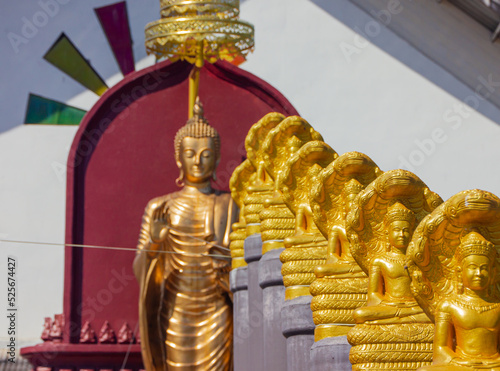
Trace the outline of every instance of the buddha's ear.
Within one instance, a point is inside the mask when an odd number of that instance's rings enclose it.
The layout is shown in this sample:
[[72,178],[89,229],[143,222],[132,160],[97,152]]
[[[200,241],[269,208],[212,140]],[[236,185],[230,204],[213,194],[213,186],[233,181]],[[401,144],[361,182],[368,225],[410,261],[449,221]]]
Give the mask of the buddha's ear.
[[181,164],[180,160],[176,160],[176,164],[179,169],[183,168],[182,167],[182,162]]

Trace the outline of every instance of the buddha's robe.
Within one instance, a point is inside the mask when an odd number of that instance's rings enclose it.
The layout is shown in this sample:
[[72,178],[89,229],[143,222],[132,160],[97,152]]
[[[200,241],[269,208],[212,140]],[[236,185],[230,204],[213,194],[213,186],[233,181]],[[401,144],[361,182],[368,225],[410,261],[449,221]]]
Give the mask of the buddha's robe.
[[[134,270],[140,285],[140,300],[139,315],[143,360],[147,371],[168,370],[230,370],[232,366],[232,306],[228,290],[228,275],[230,260],[216,259],[198,254],[209,254],[212,245],[203,241],[209,241],[224,247],[229,246],[229,236],[232,224],[237,218],[237,209],[229,194],[212,193],[207,195],[196,190],[183,188],[183,190],[151,200],[144,213],[136,258],[134,262]],[[152,212],[161,204],[165,204],[165,213],[164,218],[172,228],[168,230],[167,240],[159,246],[161,251],[169,251],[177,254],[155,254],[146,252],[151,244],[151,232]],[[215,253],[229,255],[229,251],[219,250]]]

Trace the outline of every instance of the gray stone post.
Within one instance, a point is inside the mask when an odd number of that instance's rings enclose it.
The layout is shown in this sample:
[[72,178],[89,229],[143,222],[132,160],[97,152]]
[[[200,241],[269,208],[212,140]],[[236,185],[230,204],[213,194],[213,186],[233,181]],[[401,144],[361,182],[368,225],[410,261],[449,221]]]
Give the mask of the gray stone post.
[[263,342],[264,348],[263,371],[287,371],[287,359],[286,338],[284,337],[281,326],[281,310],[285,300],[285,289],[281,272],[281,268],[282,264],[279,257],[284,248],[269,251],[261,257],[259,268],[259,282],[260,286],[263,290]]
[[286,338],[287,350],[287,371],[302,371],[311,369],[310,354],[311,348],[314,342],[314,331],[315,325],[312,318],[312,312],[310,306],[312,297],[309,295],[295,298],[290,300],[286,300],[283,306],[281,314],[282,320],[282,331]]
[[260,234],[255,234],[246,238],[244,242],[244,256],[248,266],[248,317],[249,321],[248,348],[248,358],[253,370],[263,370],[263,356],[264,352],[263,341],[263,296],[262,289],[259,284],[259,262],[262,256],[262,242]]
[[234,371],[250,371],[250,360],[248,356],[249,328],[248,305],[248,267],[241,267],[232,270],[230,273],[230,289],[233,294],[233,343],[234,365]]
[[314,343],[311,349],[311,371],[352,371],[352,366],[349,360],[350,345],[347,341],[347,336],[338,336],[334,337],[326,338]]

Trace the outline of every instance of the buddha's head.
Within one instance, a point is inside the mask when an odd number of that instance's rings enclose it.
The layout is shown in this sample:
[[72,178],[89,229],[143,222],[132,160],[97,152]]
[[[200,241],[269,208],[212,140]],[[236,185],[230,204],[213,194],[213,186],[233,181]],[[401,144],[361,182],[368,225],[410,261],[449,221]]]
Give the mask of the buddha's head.
[[455,257],[457,264],[457,277],[459,284],[459,291],[462,292],[464,287],[474,291],[483,291],[489,288],[495,278],[495,261],[497,253],[494,244],[488,241],[480,234],[476,232],[470,232],[462,239],[460,244],[455,253]]
[[398,201],[388,208],[388,210],[384,220],[385,231],[387,235],[389,244],[389,250],[394,247],[400,250],[406,250],[411,239],[416,223],[416,218],[414,213]]
[[218,132],[210,125],[203,115],[203,107],[197,98],[194,108],[194,115],[176,134],[174,142],[175,148],[175,158],[180,174],[176,181],[177,185],[182,186],[185,184],[199,186],[209,184],[211,179],[215,179],[215,171],[220,159],[220,140]]

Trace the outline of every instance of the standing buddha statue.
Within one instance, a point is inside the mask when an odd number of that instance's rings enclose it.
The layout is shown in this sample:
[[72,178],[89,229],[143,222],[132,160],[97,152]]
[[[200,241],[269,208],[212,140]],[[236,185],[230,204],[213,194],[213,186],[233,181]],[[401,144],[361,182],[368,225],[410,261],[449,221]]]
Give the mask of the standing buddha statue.
[[204,118],[201,104],[197,101],[194,110],[194,116],[175,135],[175,157],[180,173],[176,181],[182,190],[155,198],[148,203],[143,217],[137,252],[133,267],[140,286],[139,317],[143,361],[147,371],[170,370],[230,370],[232,366],[232,307],[228,286],[228,273],[230,269],[230,260],[227,247],[232,223],[237,219],[237,209],[229,194],[212,189],[211,184],[220,156],[220,141],[218,133]]

